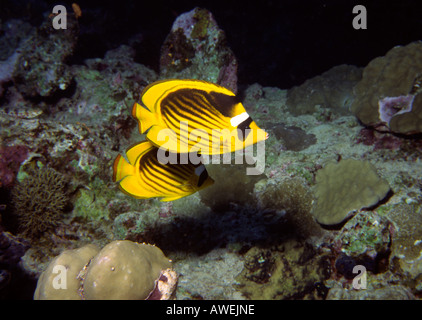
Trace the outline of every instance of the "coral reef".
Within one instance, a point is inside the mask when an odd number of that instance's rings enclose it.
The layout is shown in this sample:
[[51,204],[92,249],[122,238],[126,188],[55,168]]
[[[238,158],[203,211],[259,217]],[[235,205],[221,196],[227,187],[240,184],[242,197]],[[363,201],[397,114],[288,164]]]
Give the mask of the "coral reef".
[[295,151],[299,151],[303,150],[316,143],[316,139],[315,135],[311,134],[307,134],[305,131],[298,127],[294,126],[289,126],[287,127],[282,124],[280,124],[271,129],[271,131],[275,136],[282,144],[285,149]]
[[208,10],[200,8],[196,8],[188,12],[182,14],[174,21],[171,31],[165,40],[161,48],[160,67],[160,78],[189,78],[200,79],[219,84],[237,93],[237,61],[233,53],[230,48],[226,46],[226,38],[224,32],[218,26],[212,14]]
[[315,222],[311,214],[313,195],[300,178],[292,178],[294,179],[281,181],[276,184],[274,183],[265,185],[263,188],[256,187],[256,191],[255,195],[259,206],[262,210],[267,211],[272,210],[282,212],[288,223],[293,227],[296,234],[306,239],[312,236],[321,236],[322,230],[319,225]]
[[364,69],[362,79],[354,88],[355,98],[351,106],[351,111],[366,125],[375,127],[380,130],[389,131],[404,134],[412,134],[422,132],[422,105],[420,92],[422,68],[421,58],[422,56],[422,42],[418,41],[409,44],[405,46],[398,46],[391,49],[385,56],[376,58],[369,63]]
[[[81,59],[86,42],[79,42],[90,27],[84,23],[94,14],[81,6],[83,13],[78,22],[70,15],[68,32],[51,30],[51,17],[38,15],[37,20],[2,20],[0,36],[0,272],[0,298],[31,299],[163,298],[190,299],[413,299],[422,297],[421,171],[422,143],[419,135],[405,137],[397,133],[419,132],[420,78],[420,43],[394,48],[385,56],[371,62],[362,75],[361,68],[343,65],[334,68],[292,89],[239,84],[239,97],[252,118],[270,134],[265,144],[265,164],[262,176],[246,175],[247,166],[236,163],[237,157],[230,157],[230,164],[207,164],[207,169],[216,182],[214,186],[188,197],[164,204],[155,199],[137,200],[118,192],[111,179],[113,158],[127,146],[142,139],[128,110],[147,84],[162,78],[199,78],[218,83],[237,91],[237,59],[227,45],[224,34],[209,11],[197,8],[178,16],[161,49],[161,56],[150,66],[160,67],[160,74],[139,62],[159,49],[151,47],[146,34],[136,33],[130,41],[107,39],[113,44],[102,56],[90,51],[89,59]],[[353,267],[358,265],[366,267],[367,290],[353,289]],[[60,270],[67,270],[67,290],[55,290],[52,284],[63,285]],[[48,181],[64,175],[67,182]],[[23,224],[18,231],[11,217]],[[36,163],[43,163],[44,167],[29,168]],[[176,273],[181,275],[175,291]],[[82,35],[76,37],[79,22]],[[347,109],[352,105],[357,117]]]
[[[375,273],[386,272],[386,262],[383,260],[387,258],[391,251],[392,235],[392,225],[391,221],[384,217],[380,216],[372,211],[363,213],[363,212],[358,213],[353,219],[349,220],[334,238],[333,242],[337,248],[341,248],[341,256],[353,261],[353,266],[359,264],[365,266],[366,270]],[[354,278],[355,274],[351,275],[351,269],[349,269],[349,279]]]
[[386,196],[390,189],[388,182],[378,176],[373,165],[367,161],[362,161],[351,159],[346,159],[336,163],[329,163],[322,169],[317,172],[315,189],[316,203],[313,213],[318,222],[325,225],[335,225],[340,223],[358,210],[375,205]]
[[338,115],[345,115],[350,113],[349,109],[353,99],[353,88],[362,77],[362,71],[358,67],[347,65],[341,65],[332,68],[319,76],[308,80],[300,86],[294,87],[288,91],[286,101],[289,112],[296,116],[299,115],[320,112],[319,108]]
[[43,24],[34,32],[20,44],[19,49],[20,54],[15,68],[13,74],[13,80],[17,88],[24,96],[33,97],[40,96],[45,97],[52,96],[57,90],[66,90],[71,84],[72,78],[69,67],[65,62],[72,53],[76,44],[79,27],[76,18],[68,15],[67,24],[67,29],[54,30],[51,18],[47,17]]
[[364,290],[358,290],[348,289],[337,287],[330,289],[326,298],[328,300],[412,300],[416,298],[409,289],[403,285],[399,285],[395,284],[384,287],[376,287],[371,284],[368,288]]
[[53,169],[46,167],[31,169],[28,176],[19,183],[14,186],[11,196],[15,212],[19,220],[19,230],[25,235],[29,237],[35,237],[57,225],[63,217],[64,210],[70,199],[67,193],[67,181],[64,176]]
[[[100,250],[95,246],[90,244],[79,249],[65,251],[53,260],[40,277],[34,296],[35,300],[54,299],[81,300],[116,299],[136,300],[147,299],[170,299],[177,282],[177,275],[171,268],[171,263],[164,255],[160,249],[154,246],[126,241],[113,241]],[[65,273],[66,280],[59,279],[61,271]]]
[[[22,280],[24,271],[18,266],[21,258],[29,247],[29,243],[25,240],[5,231],[0,226],[0,299],[4,299],[19,296],[15,294],[17,290],[16,289],[20,284],[19,282]],[[28,282],[31,280],[25,279],[23,280]]]
[[415,203],[409,203],[403,202],[392,206],[386,210],[385,209],[384,215],[390,219],[394,226],[392,240],[392,249],[391,259],[396,262],[397,268],[403,272],[409,280],[412,287],[420,293],[422,292],[422,287],[421,283],[422,279],[422,231],[420,227],[422,222],[422,210],[420,206]]
[[325,299],[326,293],[321,287],[321,283],[330,277],[330,265],[327,254],[318,254],[310,245],[290,239],[279,246],[271,249],[271,252],[256,248],[250,249],[246,254],[246,263],[244,269],[237,278],[240,290],[244,296],[250,299]]

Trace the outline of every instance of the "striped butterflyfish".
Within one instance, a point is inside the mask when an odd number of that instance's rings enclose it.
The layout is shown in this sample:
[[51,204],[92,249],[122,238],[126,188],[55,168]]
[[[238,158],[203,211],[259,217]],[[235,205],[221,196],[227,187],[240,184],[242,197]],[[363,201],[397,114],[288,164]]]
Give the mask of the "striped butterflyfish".
[[216,84],[198,80],[187,80],[170,79],[155,82],[147,86],[141,94],[140,103],[135,103],[132,110],[132,115],[139,121],[139,130],[141,134],[146,133],[146,138],[157,146],[174,153],[186,153],[195,152],[206,155],[220,154],[241,150],[248,146],[267,139],[268,135],[264,130],[260,129],[248,114],[237,96],[229,90]]
[[125,193],[133,197],[142,199],[156,197],[162,198],[161,201],[172,201],[192,194],[213,184],[214,180],[209,176],[205,167],[202,163],[195,165],[189,162],[186,164],[174,164],[170,163],[164,164],[158,160],[157,155],[158,148],[153,145],[150,141],[143,141],[132,146],[126,151],[127,161],[122,155],[118,155],[114,162],[113,169],[113,182],[119,181],[119,188]]

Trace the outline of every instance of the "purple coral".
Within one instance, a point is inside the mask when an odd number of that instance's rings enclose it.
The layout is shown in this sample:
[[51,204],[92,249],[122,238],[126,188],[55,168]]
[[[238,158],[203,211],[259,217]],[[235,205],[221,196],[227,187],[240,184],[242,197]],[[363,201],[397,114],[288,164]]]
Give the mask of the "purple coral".
[[414,98],[414,95],[407,95],[403,96],[391,97],[386,97],[380,100],[379,101],[379,117],[381,121],[388,125],[392,117],[398,114],[406,113],[411,111]]
[[10,187],[13,183],[17,174],[19,169],[22,162],[27,159],[29,151],[27,147],[20,145],[15,146],[0,146],[0,187]]

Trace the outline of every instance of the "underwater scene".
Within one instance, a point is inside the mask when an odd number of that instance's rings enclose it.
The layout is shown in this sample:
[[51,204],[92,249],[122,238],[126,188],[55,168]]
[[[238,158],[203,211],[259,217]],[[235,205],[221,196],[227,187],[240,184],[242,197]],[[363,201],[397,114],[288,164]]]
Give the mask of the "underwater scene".
[[421,6],[415,1],[237,1],[98,1],[0,0],[0,300],[318,300],[421,300],[422,294],[422,41]]

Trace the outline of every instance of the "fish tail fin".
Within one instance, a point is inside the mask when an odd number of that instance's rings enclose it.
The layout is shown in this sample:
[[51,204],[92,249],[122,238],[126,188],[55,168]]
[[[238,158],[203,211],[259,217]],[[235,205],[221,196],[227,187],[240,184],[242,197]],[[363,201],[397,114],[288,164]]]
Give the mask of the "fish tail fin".
[[139,132],[142,134],[146,132],[149,128],[155,124],[156,124],[156,117],[154,113],[153,113],[145,107],[144,107],[140,104],[136,102],[135,102],[132,109],[132,116],[136,119],[138,120],[139,128]]
[[115,182],[119,181],[128,176],[134,175],[134,167],[130,164],[119,154],[116,158],[113,165],[113,181]]

